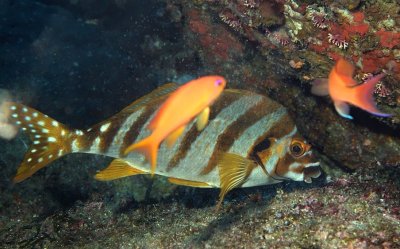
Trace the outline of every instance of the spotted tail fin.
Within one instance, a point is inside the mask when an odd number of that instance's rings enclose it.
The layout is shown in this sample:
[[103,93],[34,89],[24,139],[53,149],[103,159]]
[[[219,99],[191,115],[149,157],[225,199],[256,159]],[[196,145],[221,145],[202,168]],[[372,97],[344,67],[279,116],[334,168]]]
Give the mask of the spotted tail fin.
[[32,175],[37,171],[62,156],[72,152],[72,141],[78,136],[84,134],[79,130],[71,130],[64,125],[58,122],[44,114],[36,110],[18,103],[9,102],[10,113],[9,122],[21,128],[30,138],[32,142],[13,180],[16,183],[23,181]]

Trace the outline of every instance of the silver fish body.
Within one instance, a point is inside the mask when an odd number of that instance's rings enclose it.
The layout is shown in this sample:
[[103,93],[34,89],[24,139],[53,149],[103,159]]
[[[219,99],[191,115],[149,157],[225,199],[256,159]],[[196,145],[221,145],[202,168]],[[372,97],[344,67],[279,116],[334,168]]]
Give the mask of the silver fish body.
[[[319,177],[319,163],[313,158],[311,148],[298,133],[296,127],[283,106],[262,95],[242,90],[234,90],[228,89],[212,104],[209,124],[201,131],[197,131],[194,120],[189,124],[174,145],[169,148],[164,143],[159,147],[156,174],[170,178],[174,183],[191,186],[206,187],[220,187],[228,191],[234,187],[249,187],[277,183],[287,179],[310,182],[311,177]],[[131,153],[124,157],[123,153],[130,144],[135,143],[149,135],[150,131],[146,128],[158,109],[170,92],[177,88],[172,83],[156,90],[152,93],[141,98],[117,114],[87,130],[71,130],[64,125],[33,109],[10,101],[10,122],[19,126],[30,136],[33,142],[22,163],[15,178],[16,182],[22,181],[52,161],[68,153],[87,153],[104,155],[115,158],[136,170],[126,175],[133,175],[139,172],[143,174],[150,172],[150,166],[143,155],[138,153]]]

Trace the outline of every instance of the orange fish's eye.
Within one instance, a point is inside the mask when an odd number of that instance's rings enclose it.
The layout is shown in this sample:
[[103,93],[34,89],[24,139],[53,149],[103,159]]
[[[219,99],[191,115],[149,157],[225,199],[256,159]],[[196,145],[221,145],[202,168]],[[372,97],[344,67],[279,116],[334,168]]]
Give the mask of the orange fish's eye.
[[217,79],[215,82],[215,86],[219,86],[217,87],[222,86],[223,86],[223,80],[221,79]]
[[295,157],[299,157],[303,155],[306,151],[306,145],[303,143],[297,140],[293,140],[290,146],[290,150],[291,154]]

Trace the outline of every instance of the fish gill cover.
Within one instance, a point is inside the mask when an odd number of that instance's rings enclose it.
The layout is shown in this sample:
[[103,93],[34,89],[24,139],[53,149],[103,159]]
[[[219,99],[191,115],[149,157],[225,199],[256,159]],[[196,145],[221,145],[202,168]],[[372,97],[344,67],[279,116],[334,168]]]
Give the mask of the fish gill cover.
[[[375,1],[227,0],[155,0],[147,1],[117,0],[113,1],[73,0],[50,1],[46,0],[2,0],[0,6],[0,87],[9,93],[1,95],[1,106],[9,99],[28,105],[73,128],[87,128],[111,116],[129,104],[167,82],[185,82],[200,75],[217,74],[226,76],[228,88],[245,89],[271,98],[286,107],[300,132],[316,152],[325,174],[312,184],[285,182],[280,184],[232,191],[218,214],[213,213],[219,190],[176,187],[160,177],[135,176],[106,183],[95,181],[92,177],[112,160],[98,155],[75,154],[61,158],[22,183],[13,184],[12,179],[31,142],[21,132],[12,140],[0,140],[0,243],[3,248],[44,248],[77,247],[88,248],[137,247],[160,248],[164,247],[227,248],[246,247],[285,248],[400,248],[400,226],[400,142],[399,138],[400,22],[398,1]],[[309,93],[314,79],[327,77],[338,58],[344,58],[355,66],[355,80],[362,83],[384,71],[385,76],[376,86],[374,96],[380,111],[392,114],[389,118],[376,117],[355,108],[351,108],[352,121],[341,118],[336,112],[330,99],[317,97]],[[5,119],[6,114],[2,108],[0,128],[13,129]]]

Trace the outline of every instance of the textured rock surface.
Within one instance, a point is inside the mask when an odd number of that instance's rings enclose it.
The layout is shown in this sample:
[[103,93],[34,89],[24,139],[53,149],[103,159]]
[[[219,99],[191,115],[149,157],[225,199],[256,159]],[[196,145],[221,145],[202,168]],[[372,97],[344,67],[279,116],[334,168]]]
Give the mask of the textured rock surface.
[[[32,106],[72,127],[87,127],[111,115],[157,86],[170,81],[184,82],[196,76],[210,73],[226,75],[230,88],[243,88],[269,96],[287,107],[301,132],[313,145],[321,161],[325,174],[312,185],[288,182],[272,186],[236,190],[229,194],[220,213],[213,212],[219,191],[170,186],[165,179],[138,176],[107,183],[95,181],[92,177],[96,171],[105,167],[112,159],[90,155],[69,155],[53,163],[24,182],[14,185],[11,180],[30,143],[22,134],[11,141],[0,140],[0,244],[5,248],[161,248],[400,248],[400,207],[399,72],[399,3],[395,1],[271,1],[258,0],[212,1],[207,0],[99,1],[86,0],[64,1],[30,0],[22,1],[0,0],[0,88],[8,89],[16,99]],[[360,82],[364,73],[376,73],[384,69],[387,74],[376,96],[381,109],[396,115],[387,119],[377,118],[353,108],[354,121],[342,119],[335,111],[330,99],[311,96],[310,83],[314,78],[326,77],[338,56],[344,56],[357,64],[357,76]],[[338,47],[344,41],[349,44],[345,50]],[[327,39],[329,34],[335,35],[335,41]]]

